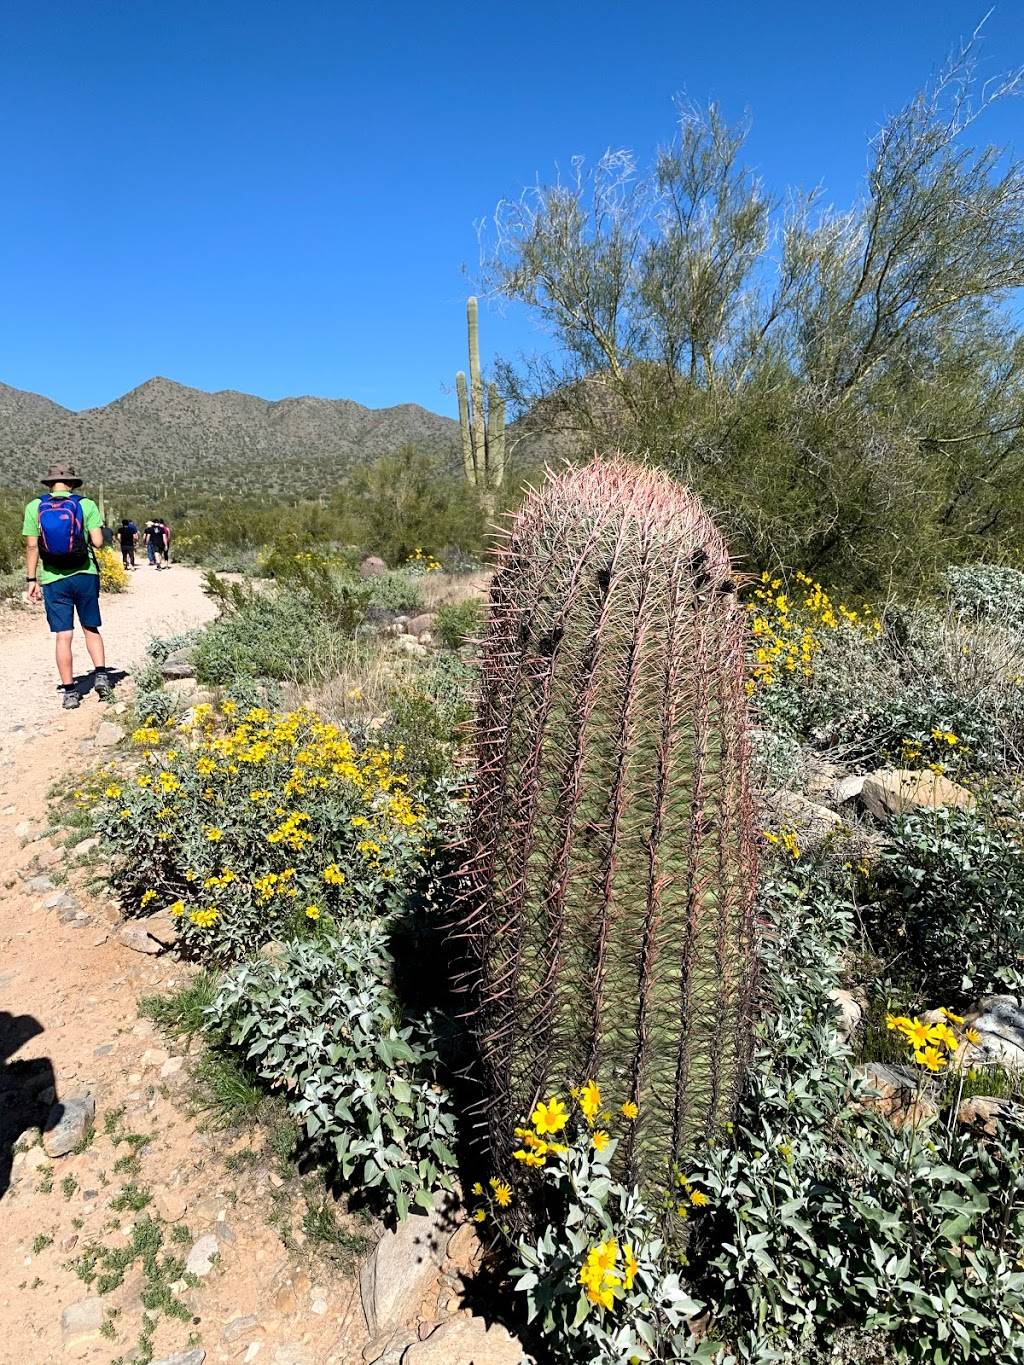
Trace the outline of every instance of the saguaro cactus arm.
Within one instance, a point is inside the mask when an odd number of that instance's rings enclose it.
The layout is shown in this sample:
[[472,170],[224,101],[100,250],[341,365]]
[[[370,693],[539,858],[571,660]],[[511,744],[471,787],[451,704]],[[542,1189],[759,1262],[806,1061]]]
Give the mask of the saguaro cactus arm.
[[466,378],[464,372],[459,371],[456,376],[456,387],[458,399],[460,428],[461,434],[464,465],[467,481],[474,487],[478,482],[476,462],[474,456]]

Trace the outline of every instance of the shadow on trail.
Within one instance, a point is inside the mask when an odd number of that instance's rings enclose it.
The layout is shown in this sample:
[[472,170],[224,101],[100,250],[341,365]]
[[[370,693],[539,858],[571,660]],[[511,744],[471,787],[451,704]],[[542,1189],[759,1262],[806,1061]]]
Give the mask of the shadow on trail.
[[[95,674],[91,671],[75,677],[75,681],[81,696],[85,696],[95,690]],[[109,668],[107,671],[113,690],[129,676],[129,672],[123,669]]]
[[32,1015],[16,1015],[0,1010],[0,1199],[9,1188],[14,1148],[21,1135],[34,1126],[42,1127],[55,1097],[55,1075],[52,1062],[48,1057],[10,1060],[24,1045],[44,1031],[43,1025]]

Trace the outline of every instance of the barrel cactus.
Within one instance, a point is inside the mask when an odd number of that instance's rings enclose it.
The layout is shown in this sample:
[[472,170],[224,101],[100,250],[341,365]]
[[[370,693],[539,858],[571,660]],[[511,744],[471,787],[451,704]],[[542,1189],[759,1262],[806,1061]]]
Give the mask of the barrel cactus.
[[528,495],[495,557],[475,737],[476,776],[462,877],[470,1023],[479,1059],[488,1158],[496,1172],[514,1178],[515,1125],[542,1098],[594,1078],[605,1094],[639,1107],[616,1153],[620,1175],[653,1195],[700,1141],[729,1119],[749,1047],[753,986],[752,920],[755,876],[743,662],[744,623],[727,546],[697,499],[665,476],[614,459],[563,472]]

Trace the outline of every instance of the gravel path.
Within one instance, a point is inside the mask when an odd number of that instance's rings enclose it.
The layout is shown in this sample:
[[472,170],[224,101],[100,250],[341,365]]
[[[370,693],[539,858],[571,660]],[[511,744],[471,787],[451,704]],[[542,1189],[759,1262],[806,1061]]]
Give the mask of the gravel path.
[[[132,577],[130,591],[119,595],[105,595],[101,603],[108,667],[129,672],[140,664],[151,637],[177,633],[214,618],[215,606],[202,592],[202,576],[198,570],[175,564],[168,570],[139,569]],[[6,611],[0,633],[0,763],[10,763],[15,748],[41,727],[62,721],[52,645],[42,606],[19,605]],[[75,675],[83,675],[90,666],[80,632],[75,631]],[[82,708],[97,706],[94,698],[87,696]]]

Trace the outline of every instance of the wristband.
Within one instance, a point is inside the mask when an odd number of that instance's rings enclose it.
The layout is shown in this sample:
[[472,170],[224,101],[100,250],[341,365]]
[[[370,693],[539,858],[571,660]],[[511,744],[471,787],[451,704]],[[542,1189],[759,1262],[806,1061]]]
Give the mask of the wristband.
[[34,583],[38,581],[37,578],[33,577],[32,578],[26,577],[26,583]]

